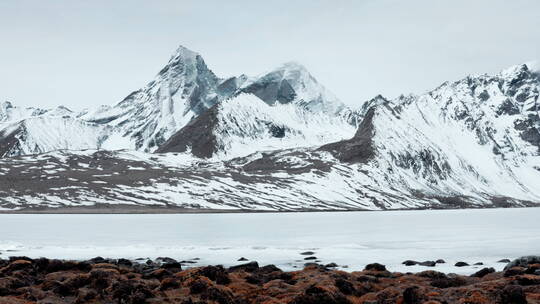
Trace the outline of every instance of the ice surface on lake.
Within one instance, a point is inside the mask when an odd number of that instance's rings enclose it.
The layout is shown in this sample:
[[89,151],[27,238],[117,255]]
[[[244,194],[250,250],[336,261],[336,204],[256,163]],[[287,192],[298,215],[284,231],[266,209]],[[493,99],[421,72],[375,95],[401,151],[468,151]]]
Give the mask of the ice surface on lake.
[[[241,256],[265,264],[275,264],[285,270],[291,270],[303,267],[304,261],[300,253],[313,250],[322,263],[334,262],[341,266],[348,265],[347,271],[361,270],[368,263],[377,262],[385,264],[391,271],[419,271],[433,268],[418,266],[408,267],[401,265],[402,261],[409,259],[420,261],[442,259],[446,260],[446,264],[439,265],[434,269],[446,272],[471,273],[482,267],[491,266],[501,269],[505,265],[495,262],[503,258],[515,258],[523,255],[540,254],[540,208],[522,209],[495,209],[471,210],[298,213],[190,214],[102,215],[38,215],[6,214],[0,215],[0,258],[15,255],[70,259],[85,259],[97,256],[116,258],[152,258],[166,256],[181,260],[200,258],[197,265],[214,264],[234,265]],[[483,262],[486,266],[454,267],[456,261],[464,261],[470,263]]]

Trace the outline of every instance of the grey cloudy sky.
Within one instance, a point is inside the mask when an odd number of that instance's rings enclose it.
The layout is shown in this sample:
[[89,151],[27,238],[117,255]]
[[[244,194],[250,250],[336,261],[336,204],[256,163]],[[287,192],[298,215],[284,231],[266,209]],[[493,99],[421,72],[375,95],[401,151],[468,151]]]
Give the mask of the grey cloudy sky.
[[497,0],[407,1],[388,0],[326,1],[307,0],[241,1],[180,1],[154,0],[150,1],[60,0],[0,0],[0,99],[9,100],[18,105],[48,107],[62,104],[77,109],[100,104],[111,104],[119,101],[132,91],[146,85],[167,61],[179,44],[201,53],[210,68],[221,77],[241,74],[256,75],[292,60],[304,64],[317,79],[347,104],[359,104],[379,93],[389,97],[411,92],[419,93],[434,87],[446,80],[456,80],[468,74],[492,73],[509,66],[540,58],[540,0],[501,1]]

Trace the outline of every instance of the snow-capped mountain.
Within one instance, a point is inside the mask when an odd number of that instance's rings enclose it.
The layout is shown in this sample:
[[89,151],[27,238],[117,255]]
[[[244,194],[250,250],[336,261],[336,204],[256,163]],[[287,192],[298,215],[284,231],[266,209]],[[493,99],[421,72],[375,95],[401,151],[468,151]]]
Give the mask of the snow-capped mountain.
[[354,112],[347,107],[325,88],[302,66],[296,63],[289,63],[256,78],[246,80],[233,96],[217,104],[207,112],[195,118],[184,128],[179,131],[156,151],[161,152],[190,152],[197,157],[227,159],[247,155],[258,151],[315,146],[350,137],[354,134],[359,113]]
[[[403,96],[390,101],[377,96],[369,105],[356,111],[364,116],[356,131],[349,138],[315,147],[295,147],[255,153],[227,160],[195,158],[188,153],[157,153],[89,151],[76,153],[58,152],[0,160],[0,207],[9,210],[32,207],[83,207],[108,206],[112,203],[136,207],[193,208],[269,210],[377,210],[384,209],[540,206],[540,177],[539,74],[523,64],[493,75],[472,76],[452,83],[447,82],[427,94]],[[191,140],[188,150],[206,149],[207,156],[220,151],[227,142],[218,140],[235,137],[229,130],[247,130],[240,137],[244,140],[246,134],[269,134],[265,131],[249,131],[262,125],[254,119],[249,121],[244,114],[229,111],[244,109],[277,125],[280,119],[289,126],[295,126],[295,119],[303,115],[286,108],[292,102],[276,104],[277,108],[264,108],[270,104],[253,93],[242,92],[226,102],[218,103],[199,116],[208,118],[193,121],[185,127],[199,135],[188,137],[189,132],[178,132]],[[276,109],[281,115],[272,115],[271,109]],[[242,117],[240,122],[226,117]],[[267,142],[269,138],[257,142]]]
[[[320,144],[351,136],[358,118],[357,113],[349,109],[315,79],[303,66],[293,63],[286,64],[268,73],[255,77],[240,76],[220,79],[208,68],[201,55],[181,46],[170,59],[166,65],[148,85],[128,95],[124,100],[113,106],[101,106],[94,110],[86,110],[76,113],[64,107],[51,110],[17,108],[8,103],[2,104],[0,111],[0,141],[2,148],[0,157],[40,153],[62,149],[78,150],[89,149],[117,150],[122,149],[152,152],[162,146],[174,134],[190,124],[201,123],[194,121],[214,106],[219,107],[220,124],[212,127],[219,149],[209,155],[229,158],[254,152],[256,148],[273,149]],[[292,115],[281,115],[278,111],[284,111]],[[230,116],[234,114],[242,114],[244,118]],[[201,136],[190,131],[188,136]],[[194,129],[190,126],[184,132]],[[254,112],[262,117],[254,117]],[[50,130],[50,132],[38,132],[42,130]],[[209,156],[195,153],[196,156]],[[243,125],[235,125],[239,121]]]
[[[172,57],[167,64],[147,86],[132,93],[119,103],[112,107],[103,107],[97,111],[83,115],[83,119],[92,122],[109,125],[115,128],[130,146],[120,145],[116,148],[125,148],[144,151],[153,151],[166,141],[172,134],[183,127],[194,118],[218,102],[230,96],[229,86],[233,86],[233,92],[236,88],[235,80],[221,80],[208,68],[200,55],[184,47],[180,47]],[[109,144],[114,149],[114,142]]]

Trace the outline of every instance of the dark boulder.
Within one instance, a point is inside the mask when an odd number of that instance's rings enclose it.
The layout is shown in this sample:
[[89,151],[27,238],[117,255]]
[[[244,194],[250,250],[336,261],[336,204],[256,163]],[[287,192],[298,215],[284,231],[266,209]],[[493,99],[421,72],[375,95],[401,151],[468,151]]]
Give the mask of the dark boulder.
[[386,266],[378,263],[373,263],[365,266],[364,270],[371,271],[386,271]]
[[202,275],[219,284],[225,285],[230,283],[231,282],[228,274],[224,268],[220,265],[216,266],[208,266],[204,267],[199,270],[199,274]]
[[326,264],[325,267],[330,268],[335,268],[339,266],[337,264],[332,262],[333,263]]
[[496,272],[494,268],[484,268],[471,275],[471,277],[476,277],[481,278],[488,274]]
[[181,263],[177,262],[169,262],[161,265],[162,270],[163,269],[167,269],[173,271],[180,271],[182,270],[182,266]]
[[518,266],[517,266],[506,269],[505,267],[504,276],[504,277],[508,277],[525,274],[526,268]]
[[199,294],[203,292],[209,287],[208,283],[205,280],[199,279],[192,281],[189,287],[190,289],[190,294]]
[[122,258],[121,258],[117,260],[117,264],[118,266],[122,266],[131,267],[133,264],[130,260]]
[[403,293],[403,304],[419,304],[423,303],[423,296],[420,294],[419,289],[417,286],[413,286],[405,289]]
[[458,262],[454,265],[457,267],[462,267],[469,266],[469,264],[465,262],[459,261],[461,262]]
[[504,287],[500,293],[500,303],[509,304],[527,304],[527,302],[525,294],[521,286],[515,285],[506,285],[508,286]]
[[258,269],[259,269],[259,264],[256,262],[251,262],[249,263],[243,264],[229,267],[229,272],[243,271],[248,272],[252,272]]
[[434,261],[425,261],[420,263],[417,265],[430,267],[434,267],[436,266],[436,262]]
[[407,260],[401,263],[406,266],[410,266],[417,265],[419,262],[411,260]]
[[441,259],[439,259],[435,261],[437,264],[441,264],[446,263],[445,260]]
[[307,288],[304,293],[294,298],[290,304],[349,304],[351,303],[343,294],[339,293],[334,294],[329,292],[322,288],[317,286],[312,286]]
[[447,275],[441,272],[430,270],[426,270],[428,271],[423,271],[416,274],[417,276],[422,277],[433,279],[446,279],[447,277]]
[[103,263],[107,263],[109,262],[108,260],[98,256],[98,257],[93,258],[88,261],[92,263],[95,264]]
[[220,304],[235,304],[237,303],[231,291],[224,289],[216,287],[209,287],[201,293],[200,299],[213,301]]
[[431,286],[433,286],[439,288],[445,288],[458,287],[462,286],[467,285],[467,281],[464,278],[460,277],[448,277],[446,278],[436,279],[431,282]]
[[527,265],[540,263],[540,256],[525,256],[514,260],[506,265],[504,269],[508,269],[517,266],[523,267],[527,267],[529,266]]

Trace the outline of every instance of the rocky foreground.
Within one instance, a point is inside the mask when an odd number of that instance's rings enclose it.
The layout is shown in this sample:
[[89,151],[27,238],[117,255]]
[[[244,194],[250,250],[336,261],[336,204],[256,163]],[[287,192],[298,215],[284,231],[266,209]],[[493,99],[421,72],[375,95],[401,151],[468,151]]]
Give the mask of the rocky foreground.
[[297,304],[312,303],[330,304],[365,303],[401,303],[405,304],[426,303],[540,303],[540,257],[529,257],[520,259],[508,264],[504,271],[497,272],[492,268],[485,268],[470,276],[446,274],[430,270],[414,274],[391,272],[383,265],[375,263],[366,266],[364,270],[349,273],[332,269],[331,265],[307,264],[303,270],[285,273],[273,265],[261,266],[253,262],[227,268],[220,266],[211,266],[182,269],[182,264],[172,259],[164,258],[144,263],[134,263],[126,259],[112,260],[97,258],[87,261],[67,261],[21,257],[12,257],[8,260],[0,260],[0,304],[45,303],[175,303],[189,304],[216,303],[222,304],[245,303],[293,303]]

